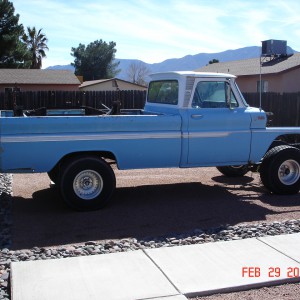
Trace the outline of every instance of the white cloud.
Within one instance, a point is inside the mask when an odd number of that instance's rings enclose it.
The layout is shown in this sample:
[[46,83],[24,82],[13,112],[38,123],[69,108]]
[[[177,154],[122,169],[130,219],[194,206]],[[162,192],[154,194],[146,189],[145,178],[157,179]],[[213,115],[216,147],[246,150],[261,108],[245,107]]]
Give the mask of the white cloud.
[[20,22],[26,26],[35,26],[43,29],[49,40],[49,49],[47,63],[55,65],[57,61],[68,63],[73,60],[70,55],[71,47],[76,47],[81,43],[87,44],[95,40],[116,41],[117,58],[135,58],[150,62],[159,62],[165,59],[206,52],[212,53],[254,45],[260,45],[262,40],[269,39],[282,39],[287,40],[289,45],[295,49],[300,49],[300,4],[298,0],[278,0],[274,1],[240,0],[223,1],[217,0],[167,0],[163,1],[157,0],[117,0],[113,1],[105,0],[100,1],[94,0],[81,1],[77,0],[65,0],[64,2],[56,0],[14,0],[15,12],[20,14]]

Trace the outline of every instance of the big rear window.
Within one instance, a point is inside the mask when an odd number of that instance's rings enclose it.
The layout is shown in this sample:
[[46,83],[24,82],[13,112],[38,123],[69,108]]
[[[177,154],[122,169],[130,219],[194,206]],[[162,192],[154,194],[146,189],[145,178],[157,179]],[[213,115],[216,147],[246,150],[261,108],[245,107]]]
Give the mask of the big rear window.
[[173,105],[177,105],[178,103],[178,81],[176,80],[162,80],[160,81],[154,81],[150,82],[148,90],[148,97],[147,101],[151,103],[169,104]]

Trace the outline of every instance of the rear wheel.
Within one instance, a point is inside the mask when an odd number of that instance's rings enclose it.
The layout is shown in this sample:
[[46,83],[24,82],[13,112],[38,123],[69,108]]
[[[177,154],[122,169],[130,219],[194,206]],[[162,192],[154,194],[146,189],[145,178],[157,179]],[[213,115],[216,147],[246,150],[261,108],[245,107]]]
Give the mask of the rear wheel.
[[237,166],[225,166],[217,167],[218,170],[224,175],[230,177],[240,177],[245,175],[249,170],[247,165],[241,165]]
[[83,156],[69,161],[62,169],[60,179],[60,185],[61,193],[65,202],[74,209],[82,211],[99,209],[105,206],[110,199],[116,186],[116,182],[114,173],[110,166],[103,160],[97,157]]
[[262,182],[267,189],[274,193],[279,194],[295,194],[299,192],[300,188],[300,150],[294,147],[290,146],[277,146],[268,151],[263,160],[260,169],[260,174]]

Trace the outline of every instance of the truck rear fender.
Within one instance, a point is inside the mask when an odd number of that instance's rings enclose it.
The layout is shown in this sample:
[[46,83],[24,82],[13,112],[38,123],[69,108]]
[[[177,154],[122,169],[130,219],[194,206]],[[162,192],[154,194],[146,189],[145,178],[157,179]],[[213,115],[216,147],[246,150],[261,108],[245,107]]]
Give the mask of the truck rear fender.
[[110,164],[117,164],[117,160],[115,156],[112,152],[106,151],[84,151],[80,152],[76,152],[70,153],[61,158],[55,165],[52,169],[47,172],[53,172],[54,170],[59,173],[61,166],[68,163],[70,161],[83,156],[95,156],[101,158],[105,160]]

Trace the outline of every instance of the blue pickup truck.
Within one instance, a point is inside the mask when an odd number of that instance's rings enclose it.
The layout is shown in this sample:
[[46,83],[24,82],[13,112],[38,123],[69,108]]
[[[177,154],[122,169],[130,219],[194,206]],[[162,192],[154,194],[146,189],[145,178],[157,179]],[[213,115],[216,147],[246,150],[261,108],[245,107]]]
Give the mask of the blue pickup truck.
[[248,107],[235,81],[235,76],[229,74],[188,72],[166,72],[151,75],[145,107],[141,110],[128,110],[104,108],[100,110],[85,108],[70,110],[51,110],[44,108],[28,111],[1,111],[0,124],[0,173],[47,172],[50,178],[59,188],[63,199],[68,205],[77,210],[92,210],[101,208],[110,200],[116,184],[115,175],[111,166],[112,162],[120,169],[170,168],[174,167],[185,168],[208,166],[214,166],[226,176],[243,176],[251,169],[259,170],[263,184],[269,191],[279,194],[294,194],[300,191],[300,151],[297,146],[287,143],[286,137],[300,135],[300,128],[266,127],[267,119],[266,113],[258,108]]

